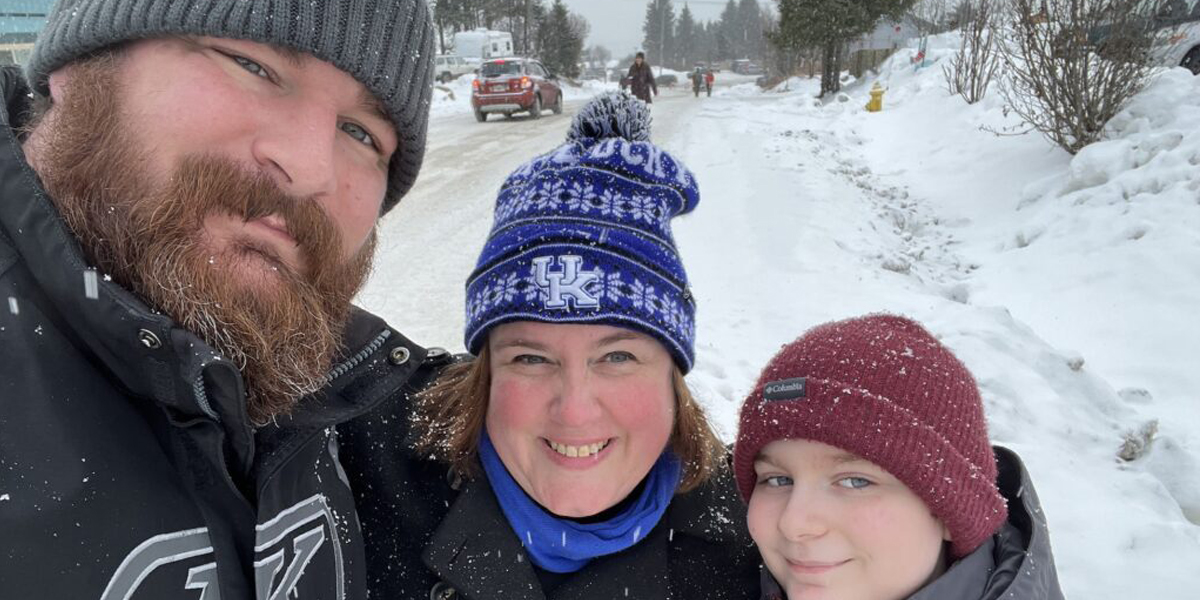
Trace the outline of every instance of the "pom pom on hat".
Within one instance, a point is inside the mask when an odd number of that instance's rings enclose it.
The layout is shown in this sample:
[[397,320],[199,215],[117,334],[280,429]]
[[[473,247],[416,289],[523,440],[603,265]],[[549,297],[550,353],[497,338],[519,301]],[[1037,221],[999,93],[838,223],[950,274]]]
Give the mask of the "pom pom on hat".
[[651,116],[645,103],[629,94],[621,91],[610,91],[596,96],[575,116],[567,136],[568,141],[579,142],[609,138],[620,138],[633,142],[650,140]]

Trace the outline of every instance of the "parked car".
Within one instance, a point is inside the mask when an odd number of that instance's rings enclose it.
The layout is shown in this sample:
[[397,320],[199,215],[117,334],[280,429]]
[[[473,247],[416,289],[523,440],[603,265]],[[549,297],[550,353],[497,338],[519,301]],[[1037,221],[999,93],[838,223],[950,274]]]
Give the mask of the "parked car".
[[[1162,33],[1164,44],[1154,53],[1154,61],[1164,66],[1181,66],[1188,69],[1194,74],[1200,75],[1200,0],[1173,0],[1164,5],[1159,13],[1145,22],[1141,27]],[[1103,25],[1089,32],[1087,42],[1093,46],[1101,56],[1105,56],[1109,47],[1121,47],[1120,43],[1113,40],[1114,33],[1109,25]]]
[[1187,68],[1195,75],[1200,75],[1200,0],[1191,0],[1187,3],[1181,2],[1172,3],[1175,10],[1170,14],[1164,15],[1158,20],[1162,27],[1168,27],[1172,29],[1167,41],[1167,46],[1163,55],[1162,63],[1169,66],[1181,66]]
[[660,87],[673,87],[678,83],[678,79],[676,75],[668,73],[657,76],[655,80],[656,85]]
[[561,114],[563,109],[563,94],[556,75],[548,71],[539,61],[526,58],[506,58],[486,61],[482,64],[478,77],[474,80],[471,101],[476,119],[481,122],[486,121],[489,114],[496,113],[510,116],[518,112],[527,112],[535,119],[540,117],[543,110],[548,107],[556,114]]
[[435,58],[434,78],[439,82],[446,83],[462,75],[473,73],[475,67],[463,58],[457,55],[440,55]]
[[608,69],[599,67],[590,67],[583,70],[580,76],[580,79],[589,80],[599,80],[597,81],[607,82],[608,78]]
[[764,74],[764,69],[756,63],[748,59],[740,59],[732,61],[731,69],[734,73],[746,75],[760,75]]

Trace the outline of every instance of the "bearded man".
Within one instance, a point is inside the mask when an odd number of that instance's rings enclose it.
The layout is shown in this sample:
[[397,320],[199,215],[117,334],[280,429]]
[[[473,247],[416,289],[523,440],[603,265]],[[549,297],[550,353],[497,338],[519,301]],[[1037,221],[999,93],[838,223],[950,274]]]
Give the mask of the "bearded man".
[[424,0],[58,0],[36,45],[25,76],[16,69],[0,70],[0,338],[0,528],[6,549],[0,556],[0,596],[16,598],[330,598],[365,598],[364,551],[351,493],[337,455],[336,425],[408,393],[428,376],[426,352],[349,302],[370,271],[376,223],[409,190],[421,165],[428,116],[432,49],[430,15]]

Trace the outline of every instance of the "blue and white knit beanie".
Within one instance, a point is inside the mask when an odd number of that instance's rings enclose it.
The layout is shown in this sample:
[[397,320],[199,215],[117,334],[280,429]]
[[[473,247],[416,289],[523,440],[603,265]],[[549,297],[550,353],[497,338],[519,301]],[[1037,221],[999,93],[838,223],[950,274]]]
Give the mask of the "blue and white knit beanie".
[[466,348],[477,355],[493,326],[512,321],[606,324],[645,332],[663,343],[684,373],[690,370],[694,360],[695,306],[670,228],[671,218],[694,210],[700,199],[694,176],[683,164],[649,142],[649,115],[645,104],[624,92],[608,92],[590,101],[574,119],[565,144],[515,170],[502,186],[496,203],[494,224],[466,288]]

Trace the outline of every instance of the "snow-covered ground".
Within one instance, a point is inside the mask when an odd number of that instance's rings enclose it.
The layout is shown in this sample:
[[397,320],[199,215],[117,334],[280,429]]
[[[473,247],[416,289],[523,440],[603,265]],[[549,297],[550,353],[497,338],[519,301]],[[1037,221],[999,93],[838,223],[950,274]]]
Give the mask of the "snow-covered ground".
[[[1069,598],[1182,600],[1200,598],[1200,318],[1193,313],[1200,304],[1200,79],[1180,69],[1167,71],[1111,124],[1110,139],[1071,157],[1038,136],[998,137],[984,130],[1011,124],[995,94],[972,107],[945,91],[939,65],[949,52],[933,44],[930,67],[914,71],[904,50],[874,76],[850,84],[841,100],[815,102],[816,80],[797,79],[770,93],[719,76],[715,97],[694,99],[684,86],[665,92],[654,103],[654,139],[695,170],[703,193],[700,207],[676,223],[677,238],[699,302],[697,363],[688,379],[728,439],[733,437],[737,408],[766,360],[784,343],[820,322],[875,311],[904,312],[924,322],[962,357],[982,385],[993,439],[1024,455],[1045,506],[1063,586]],[[568,96],[567,115],[478,124],[465,109],[436,106],[426,167],[414,191],[382,225],[379,266],[359,301],[422,343],[462,350],[462,286],[487,233],[496,189],[510,169],[559,143],[586,90]],[[1117,458],[1123,440],[1156,420],[1158,433],[1144,455],[1130,463]],[[877,80],[887,88],[883,113],[865,113],[867,89]]]

